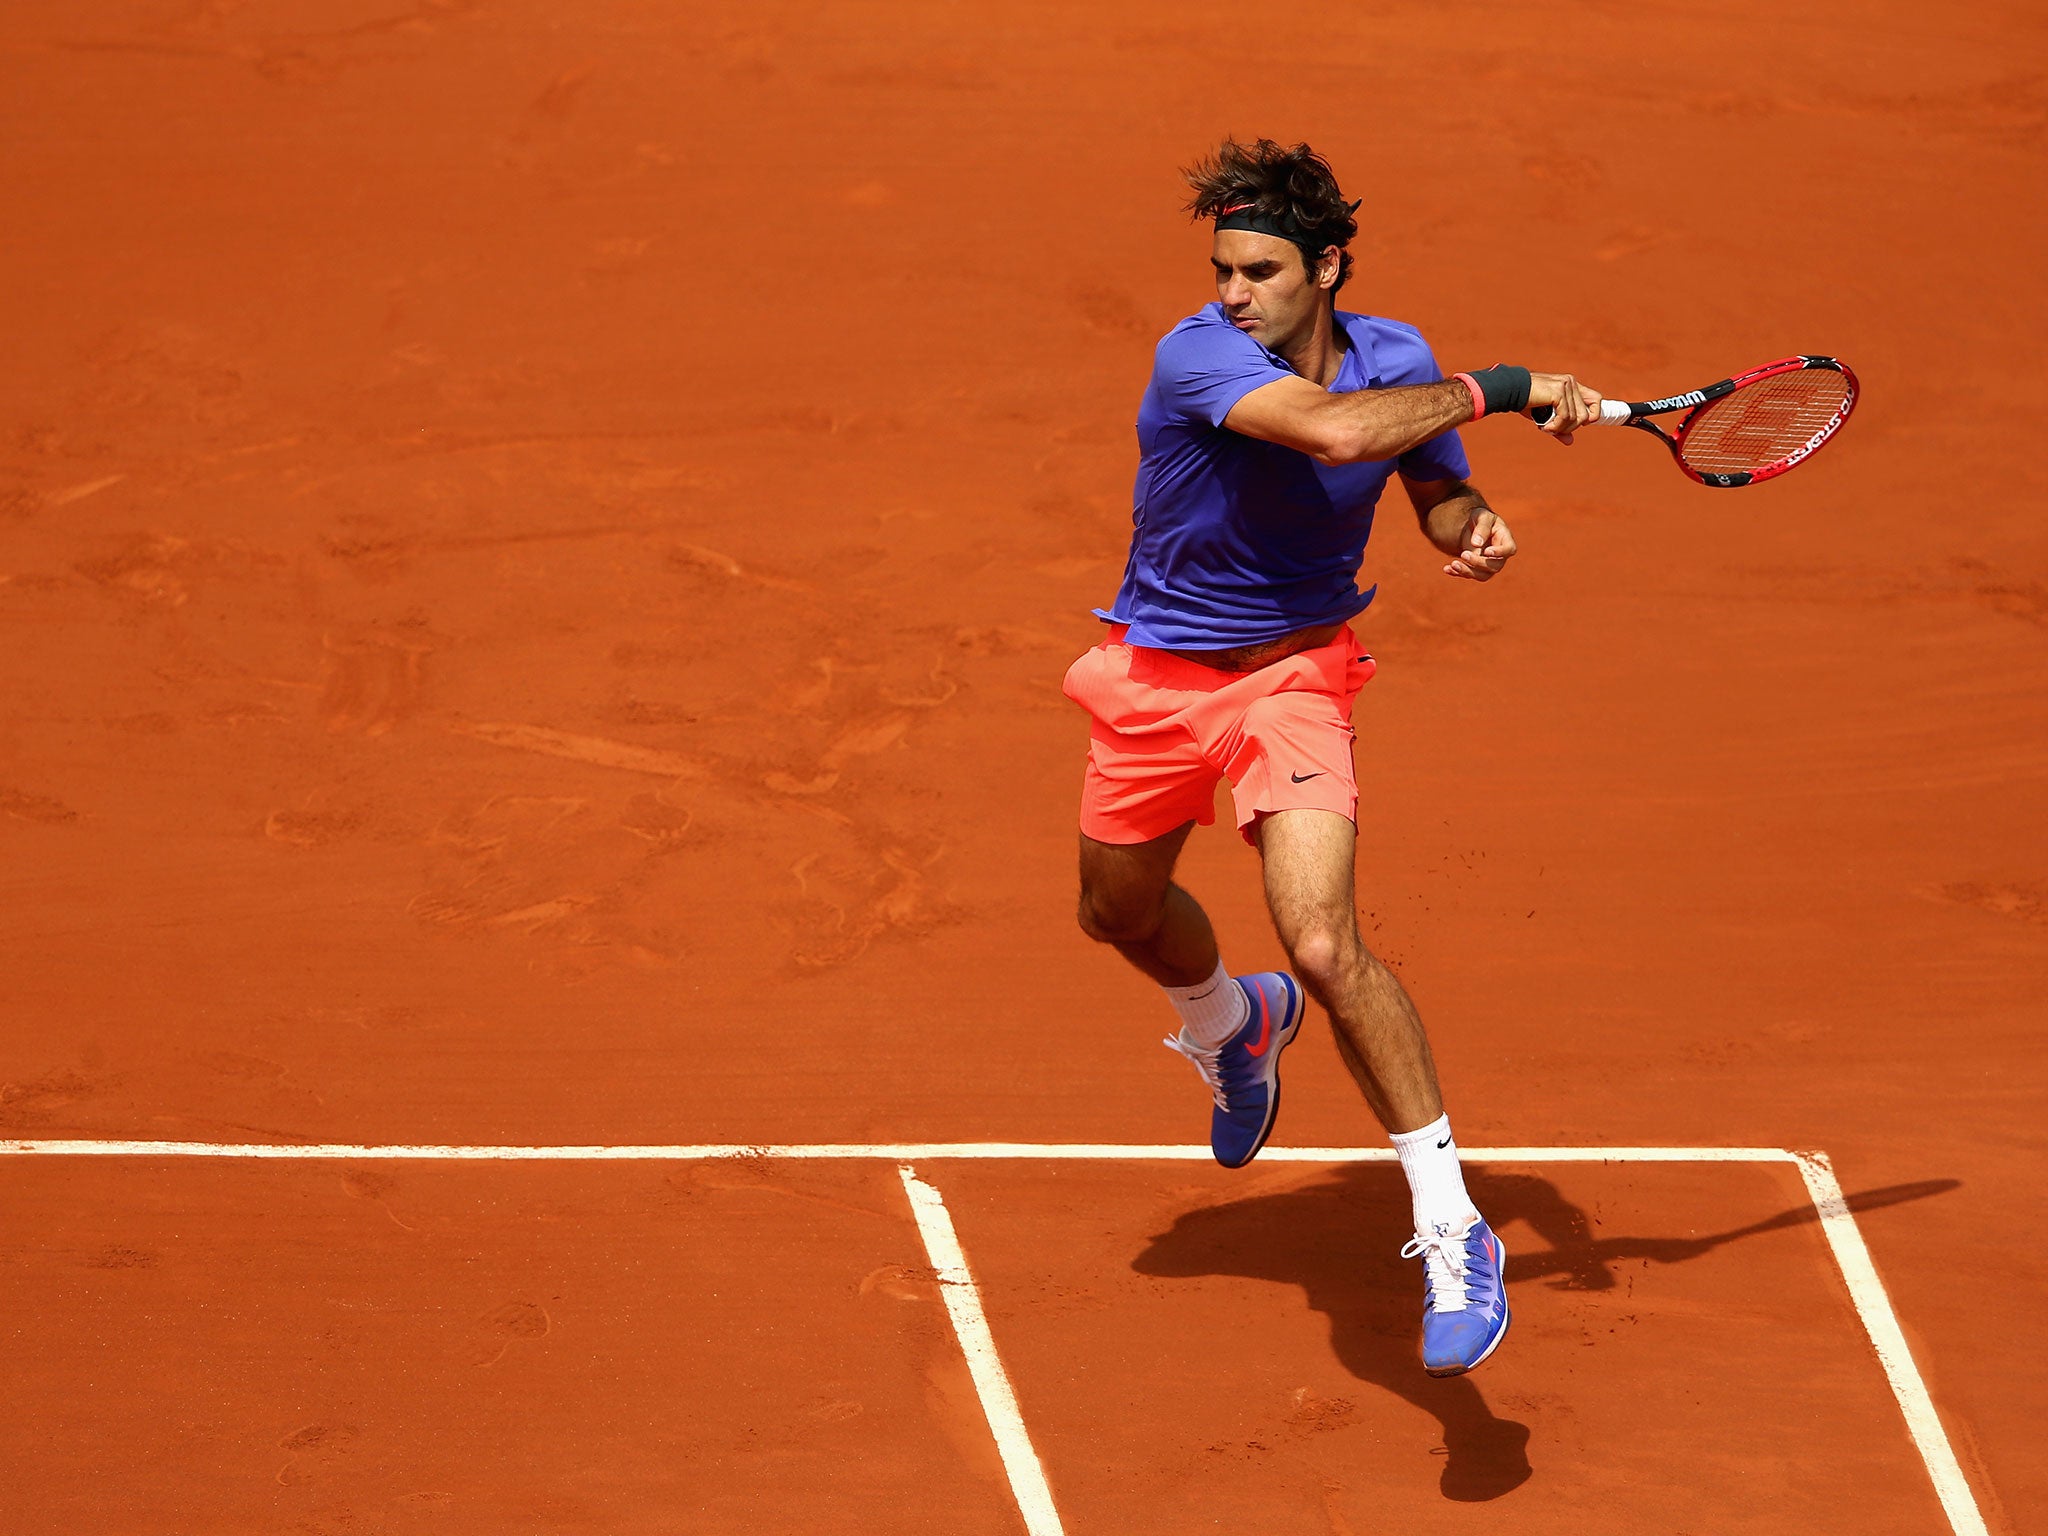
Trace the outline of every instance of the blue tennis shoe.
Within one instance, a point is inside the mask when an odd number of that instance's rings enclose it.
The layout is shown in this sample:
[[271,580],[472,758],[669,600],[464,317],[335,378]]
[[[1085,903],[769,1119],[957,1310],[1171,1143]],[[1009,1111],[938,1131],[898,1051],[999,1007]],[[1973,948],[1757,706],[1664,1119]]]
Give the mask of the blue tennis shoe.
[[1424,1258],[1426,1291],[1422,1352],[1425,1370],[1433,1377],[1457,1376],[1475,1368],[1497,1349],[1511,1323],[1503,1282],[1504,1248],[1485,1221],[1476,1217],[1466,1229],[1455,1235],[1441,1225],[1428,1237],[1417,1233],[1402,1250],[1402,1258]]
[[1164,1043],[1193,1063],[1214,1096],[1210,1140],[1215,1159],[1226,1168],[1239,1168],[1249,1163],[1266,1143],[1276,1118],[1280,1094],[1278,1066],[1281,1053],[1296,1035],[1305,1009],[1304,993],[1296,980],[1286,973],[1270,972],[1231,978],[1248,999],[1249,1020],[1223,1044],[1210,1050],[1180,1037],[1168,1037]]

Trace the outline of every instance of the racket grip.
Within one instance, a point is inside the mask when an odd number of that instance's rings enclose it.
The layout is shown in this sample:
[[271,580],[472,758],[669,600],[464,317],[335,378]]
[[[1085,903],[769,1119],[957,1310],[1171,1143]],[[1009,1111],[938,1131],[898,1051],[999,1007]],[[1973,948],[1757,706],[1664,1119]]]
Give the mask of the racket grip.
[[[1603,398],[1600,407],[1600,414],[1595,424],[1613,424],[1627,421],[1633,413],[1627,402]],[[1531,418],[1539,426],[1548,422],[1554,412],[1551,406],[1538,406],[1531,411]]]

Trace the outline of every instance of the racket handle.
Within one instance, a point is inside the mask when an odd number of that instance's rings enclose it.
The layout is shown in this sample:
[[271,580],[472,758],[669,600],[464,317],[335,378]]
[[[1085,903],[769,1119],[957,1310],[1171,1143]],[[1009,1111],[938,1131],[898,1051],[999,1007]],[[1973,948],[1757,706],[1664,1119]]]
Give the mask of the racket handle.
[[[1627,421],[1633,413],[1627,402],[1603,398],[1600,407],[1600,414],[1595,424],[1613,424]],[[1548,422],[1554,412],[1551,406],[1538,406],[1531,411],[1531,418],[1539,426]]]

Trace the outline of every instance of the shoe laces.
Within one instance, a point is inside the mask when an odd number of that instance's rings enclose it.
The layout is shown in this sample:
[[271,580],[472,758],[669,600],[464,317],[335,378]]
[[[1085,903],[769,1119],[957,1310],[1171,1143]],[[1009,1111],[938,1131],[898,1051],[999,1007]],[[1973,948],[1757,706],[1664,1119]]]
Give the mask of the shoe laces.
[[1162,1043],[1191,1062],[1211,1091],[1216,1107],[1227,1111],[1229,1106],[1223,1081],[1219,1047],[1205,1047],[1190,1043],[1178,1037],[1166,1037]]
[[1438,1227],[1428,1235],[1416,1233],[1400,1251],[1403,1259],[1421,1257],[1425,1260],[1426,1281],[1430,1310],[1439,1313],[1464,1311],[1470,1302],[1468,1274],[1469,1266],[1464,1234],[1453,1236],[1446,1228]]

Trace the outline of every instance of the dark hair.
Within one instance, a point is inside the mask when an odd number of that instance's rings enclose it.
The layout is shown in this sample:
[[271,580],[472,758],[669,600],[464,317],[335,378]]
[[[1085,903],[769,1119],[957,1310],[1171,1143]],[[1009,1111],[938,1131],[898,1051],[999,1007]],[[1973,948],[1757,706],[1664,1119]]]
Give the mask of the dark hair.
[[1263,137],[1248,146],[1229,139],[1182,173],[1193,193],[1185,208],[1194,219],[1213,218],[1235,206],[1249,204],[1256,212],[1302,231],[1293,241],[1302,252],[1306,270],[1313,274],[1329,246],[1340,249],[1339,273],[1332,294],[1347,281],[1353,260],[1344,248],[1356,234],[1355,204],[1345,202],[1329,163],[1304,143],[1287,148]]

